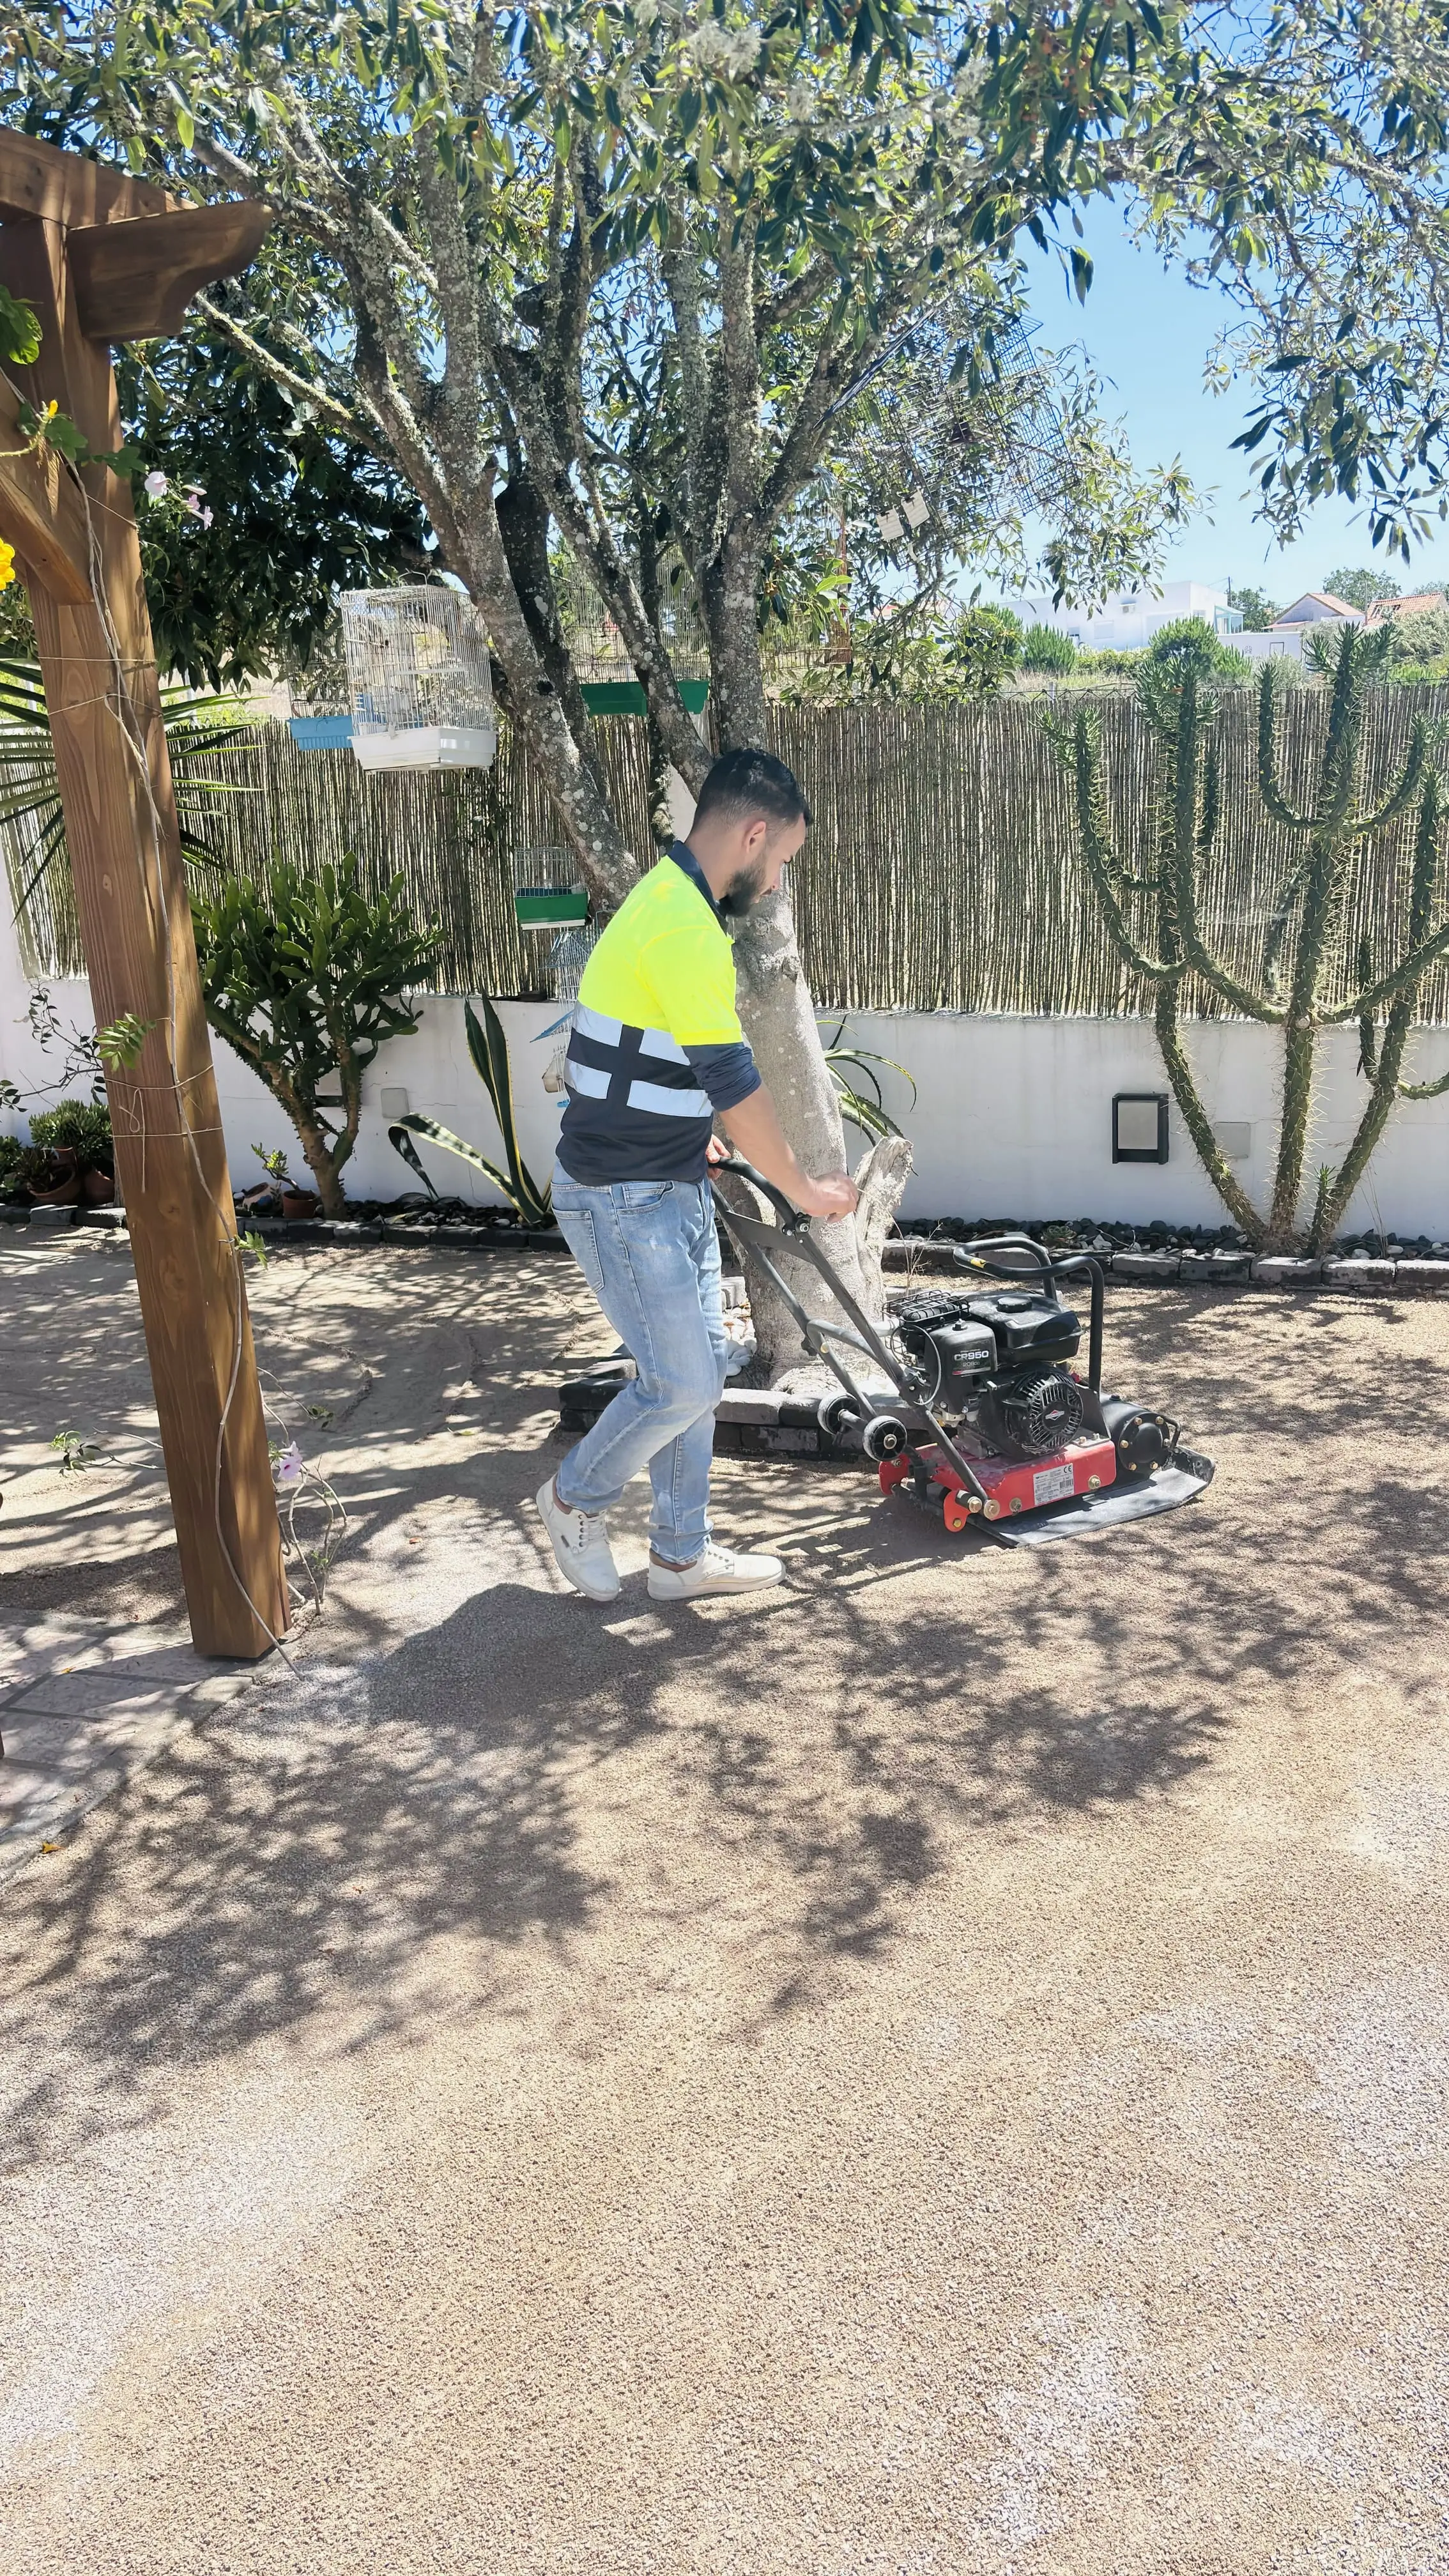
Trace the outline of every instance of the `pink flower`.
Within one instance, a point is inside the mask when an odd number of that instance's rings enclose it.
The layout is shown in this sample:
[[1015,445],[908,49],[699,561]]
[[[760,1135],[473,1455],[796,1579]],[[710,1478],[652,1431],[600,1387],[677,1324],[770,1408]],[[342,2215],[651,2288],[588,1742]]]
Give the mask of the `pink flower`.
[[164,496],[168,489],[168,477],[160,470],[151,470],[144,479],[143,489],[150,498],[158,499]]

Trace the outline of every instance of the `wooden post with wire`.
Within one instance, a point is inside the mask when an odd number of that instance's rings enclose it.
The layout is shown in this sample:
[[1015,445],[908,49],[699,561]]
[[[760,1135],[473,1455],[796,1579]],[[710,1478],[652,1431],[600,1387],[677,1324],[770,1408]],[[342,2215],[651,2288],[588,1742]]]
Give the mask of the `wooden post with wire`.
[[[95,1021],[102,1029],[130,1014],[149,1031],[134,1064],[108,1074],[118,1182],[125,1202],[193,1641],[201,1653],[256,1658],[287,1630],[289,1615],[279,1526],[173,795],[130,483],[101,464],[70,468],[51,448],[0,457],[0,533],[14,548],[36,628]],[[35,366],[0,377],[0,449],[23,450],[19,399],[41,411],[53,401],[96,453],[113,453],[122,445],[111,344],[174,331],[192,293],[251,262],[270,217],[252,202],[192,208],[91,159],[0,131],[0,280],[37,313],[42,341]]]

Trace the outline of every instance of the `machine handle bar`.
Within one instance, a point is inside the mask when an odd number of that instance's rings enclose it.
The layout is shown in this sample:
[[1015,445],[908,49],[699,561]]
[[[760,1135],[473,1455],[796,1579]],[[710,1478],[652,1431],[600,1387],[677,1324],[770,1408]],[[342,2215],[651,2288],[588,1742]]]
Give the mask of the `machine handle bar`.
[[723,1172],[743,1177],[764,1195],[774,1208],[784,1232],[799,1233],[808,1229],[811,1219],[790,1202],[786,1195],[743,1158],[732,1156],[725,1161],[710,1165],[707,1177]]

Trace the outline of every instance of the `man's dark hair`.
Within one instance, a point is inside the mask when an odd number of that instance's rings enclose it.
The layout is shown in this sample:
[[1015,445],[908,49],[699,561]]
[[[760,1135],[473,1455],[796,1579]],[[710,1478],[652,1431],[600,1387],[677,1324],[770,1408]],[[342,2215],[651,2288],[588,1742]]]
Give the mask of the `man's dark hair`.
[[701,788],[694,819],[697,823],[717,813],[732,817],[762,815],[774,822],[792,822],[803,817],[807,827],[813,819],[811,808],[792,770],[784,762],[760,748],[742,748],[729,751],[714,762]]

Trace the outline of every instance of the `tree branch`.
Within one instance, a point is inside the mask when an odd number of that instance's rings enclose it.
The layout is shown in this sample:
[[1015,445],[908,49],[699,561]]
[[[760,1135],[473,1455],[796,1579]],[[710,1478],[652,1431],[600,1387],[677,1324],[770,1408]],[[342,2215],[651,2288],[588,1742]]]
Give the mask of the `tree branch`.
[[369,410],[366,414],[343,402],[313,380],[302,376],[276,357],[262,342],[207,296],[199,294],[193,298],[193,309],[284,391],[323,413],[333,426],[363,446],[388,455],[379,418]]

